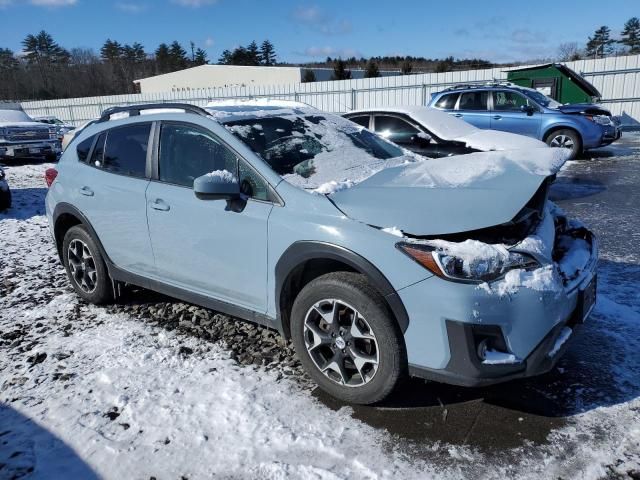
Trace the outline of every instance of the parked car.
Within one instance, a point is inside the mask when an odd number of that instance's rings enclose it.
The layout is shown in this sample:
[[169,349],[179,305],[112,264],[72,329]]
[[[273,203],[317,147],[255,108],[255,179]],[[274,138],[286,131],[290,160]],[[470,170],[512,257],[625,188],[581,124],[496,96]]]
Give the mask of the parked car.
[[4,169],[0,165],[0,211],[2,211],[10,208],[12,204],[11,192],[7,181],[6,176]]
[[611,112],[598,105],[592,104],[562,105],[538,91],[508,83],[494,83],[485,85],[460,85],[435,93],[427,106],[445,111],[479,128],[505,131],[533,137],[546,142],[549,146],[569,149],[571,153],[570,158],[575,158],[585,150],[608,145],[621,137],[621,130],[612,117]]
[[492,150],[505,150],[521,148],[547,148],[546,143],[521,135],[498,131],[483,131],[462,120],[440,111],[422,106],[396,106],[357,110],[344,114],[344,117],[375,132],[383,137],[416,153],[433,158]]
[[[304,368],[323,390],[347,402],[370,403],[384,399],[406,374],[467,386],[484,385],[546,372],[556,363],[573,331],[587,317],[595,302],[596,239],[584,226],[568,218],[547,199],[548,182],[564,161],[565,151],[545,148],[502,152],[482,152],[440,159],[418,157],[346,119],[293,102],[259,100],[213,104],[206,110],[190,105],[143,105],[112,108],[77,134],[55,169],[47,171],[46,211],[61,261],[78,296],[91,303],[109,303],[125,283],[142,286],[278,330],[293,342]],[[113,118],[128,111],[129,118]]]
[[33,117],[34,120],[38,122],[47,124],[52,125],[56,128],[57,136],[59,141],[62,142],[65,135],[76,128],[74,125],[66,123],[54,116],[39,116],[37,117]]
[[7,161],[23,157],[36,158],[43,158],[49,161],[55,161],[60,150],[55,127],[33,121],[22,109],[18,104],[0,103],[0,160]]

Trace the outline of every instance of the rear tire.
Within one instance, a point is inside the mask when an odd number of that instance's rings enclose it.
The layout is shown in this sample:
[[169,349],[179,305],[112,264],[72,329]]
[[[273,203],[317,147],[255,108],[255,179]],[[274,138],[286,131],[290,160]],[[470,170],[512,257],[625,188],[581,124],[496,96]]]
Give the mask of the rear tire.
[[66,233],[63,242],[63,261],[67,274],[76,293],[87,302],[95,304],[103,304],[113,301],[113,295],[110,278],[104,260],[96,243],[82,224],[71,227]]
[[390,394],[406,374],[407,366],[407,356],[402,334],[382,295],[369,284],[364,275],[351,272],[334,272],[318,277],[306,285],[295,299],[291,314],[291,329],[293,343],[304,368],[318,386],[331,395],[346,402],[358,404],[369,404],[380,402]]
[[571,151],[568,159],[572,160],[578,157],[582,152],[582,141],[580,136],[576,131],[569,129],[562,129],[553,131],[546,137],[546,144],[553,148],[565,148]]

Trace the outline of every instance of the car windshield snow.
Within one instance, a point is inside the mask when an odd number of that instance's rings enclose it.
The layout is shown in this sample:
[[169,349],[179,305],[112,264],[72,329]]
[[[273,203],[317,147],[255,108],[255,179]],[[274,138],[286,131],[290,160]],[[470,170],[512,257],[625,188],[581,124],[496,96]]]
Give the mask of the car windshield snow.
[[274,115],[249,115],[241,117],[233,114],[233,119],[221,118],[224,126],[245,143],[279,174],[288,181],[303,188],[316,189],[330,182],[357,182],[386,167],[403,163],[407,160],[403,150],[369,131],[340,117],[315,111],[287,110],[282,114]]

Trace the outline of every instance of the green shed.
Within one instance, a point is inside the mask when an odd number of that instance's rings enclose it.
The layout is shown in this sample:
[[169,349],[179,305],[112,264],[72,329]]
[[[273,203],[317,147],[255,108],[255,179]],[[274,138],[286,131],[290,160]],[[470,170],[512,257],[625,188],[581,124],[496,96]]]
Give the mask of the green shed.
[[520,68],[507,71],[507,80],[517,85],[536,89],[563,104],[588,103],[598,102],[601,96],[600,92],[589,82],[576,72],[562,64],[552,63],[530,67]]

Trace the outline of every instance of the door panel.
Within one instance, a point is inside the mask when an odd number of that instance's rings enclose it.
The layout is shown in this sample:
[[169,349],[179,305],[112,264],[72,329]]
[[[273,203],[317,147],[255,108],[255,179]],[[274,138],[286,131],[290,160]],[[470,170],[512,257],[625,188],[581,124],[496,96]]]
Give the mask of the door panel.
[[[155,271],[154,261],[147,226],[146,201],[145,193],[150,181],[144,176],[150,124],[145,124],[112,129],[100,135],[90,159],[82,158],[88,163],[79,162],[73,167],[77,174],[70,175],[72,203],[78,207],[90,222],[111,261],[117,266],[133,273],[149,275]],[[124,171],[140,176],[135,177],[124,173]]]
[[541,114],[537,111],[530,114],[521,110],[522,107],[534,107],[530,103],[524,96],[512,91],[496,91],[492,93],[493,97],[493,109],[491,113],[491,129],[505,131],[538,138],[541,125]]
[[[183,124],[163,124],[160,134],[159,163],[159,181],[151,182],[146,194],[149,229],[156,265],[158,280],[211,297],[264,313],[267,307],[267,224],[273,203],[249,199],[241,212],[230,210],[225,200],[201,200],[196,197],[191,186],[195,177],[217,170],[228,170],[243,182],[246,175],[238,169],[238,157],[208,131],[196,126]],[[262,188],[253,177],[246,188],[256,191],[255,195],[264,195],[268,187]]]
[[490,129],[490,121],[488,107],[488,92],[483,90],[474,90],[461,93],[458,102],[458,109],[450,113],[479,128],[486,129]]

